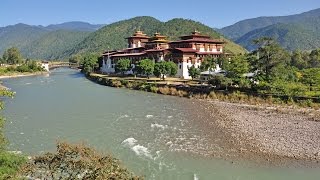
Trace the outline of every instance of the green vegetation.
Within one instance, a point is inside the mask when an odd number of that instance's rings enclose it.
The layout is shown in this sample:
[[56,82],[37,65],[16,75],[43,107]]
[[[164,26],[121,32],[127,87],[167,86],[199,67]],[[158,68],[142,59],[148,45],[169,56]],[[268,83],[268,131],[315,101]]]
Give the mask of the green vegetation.
[[20,49],[24,57],[35,59],[50,59],[54,60],[63,56],[63,51],[68,47],[73,46],[78,43],[86,37],[89,33],[99,29],[103,25],[92,25],[87,23],[77,22],[68,22],[68,23],[46,26],[48,27],[25,25],[27,24],[18,24],[10,26],[4,27],[0,27],[0,55],[7,49],[11,47],[16,47]]
[[252,44],[252,40],[262,37],[271,37],[274,39],[284,48],[292,51],[297,49],[306,50],[310,50],[315,49],[320,47],[320,36],[318,32],[320,26],[320,22],[319,18],[320,14],[320,9],[316,9],[311,11],[300,14],[288,16],[274,17],[260,17],[241,21],[233,25],[218,30],[227,37],[232,39],[239,44],[240,44],[249,50],[253,50],[258,47]]
[[[117,22],[106,26],[93,33],[92,33],[81,42],[67,50],[64,54],[65,57],[76,54],[80,54],[88,52],[93,52],[100,53],[106,50],[106,46],[112,49],[121,49],[127,47],[127,42],[125,38],[131,36],[135,30],[141,29],[147,34],[151,36],[156,32],[159,32],[164,35],[168,36],[169,40],[177,40],[180,36],[189,34],[196,29],[202,33],[209,35],[214,38],[218,38],[223,37],[211,28],[200,23],[191,20],[181,19],[173,19],[165,23],[151,17],[136,17],[131,19]],[[236,54],[247,52],[240,46],[235,44],[229,40],[225,39],[227,42],[225,50],[232,52]]]
[[176,75],[178,67],[177,66],[174,62],[170,61],[162,61],[157,63],[156,62],[154,69],[154,75],[161,78],[161,79],[165,80],[165,76],[168,75],[172,76]]
[[91,53],[84,55],[81,59],[81,56],[77,58],[80,58],[80,62],[82,67],[82,72],[84,72],[86,74],[90,73],[94,71],[98,64],[97,65],[98,60],[98,56],[95,54]]
[[126,169],[121,166],[118,160],[108,155],[103,155],[88,147],[82,144],[72,145],[62,142],[57,144],[57,153],[47,153],[43,155],[35,157],[23,167],[22,172],[25,176],[31,177],[35,179],[93,179],[97,180],[116,179],[138,180],[144,178],[135,176]]
[[35,61],[29,59],[25,60],[23,60],[23,58],[21,54],[19,49],[15,47],[12,47],[5,51],[3,55],[3,58],[1,58],[1,64],[5,66],[1,67],[0,68],[0,75],[12,75],[22,73],[32,73],[42,71],[44,71],[44,69]]
[[125,72],[130,70],[132,68],[131,65],[131,61],[128,59],[121,59],[116,62],[115,71],[117,72],[121,72],[122,74],[123,76]]
[[59,30],[55,31],[49,32],[28,44],[28,46],[21,48],[22,53],[25,57],[30,58],[37,58],[49,60],[53,60],[66,58],[64,55],[65,50],[79,43],[86,37],[91,33],[89,32],[70,31],[62,30]]
[[200,71],[197,67],[196,69],[194,65],[192,65],[188,70],[189,76],[191,76],[192,80],[195,78],[199,77],[200,75]]
[[7,49],[3,54],[1,61],[2,64],[20,64],[22,61],[22,57],[19,49],[15,47],[14,47]]
[[308,21],[308,19],[317,18],[320,16],[320,9],[316,9],[301,14],[285,16],[267,17],[260,17],[251,19],[243,20],[238,22],[233,25],[225,27],[219,30],[219,31],[227,37],[232,39],[235,40],[239,39],[240,37],[252,31],[260,29],[269,26],[281,23],[298,23]]
[[[20,168],[20,166],[26,162],[26,158],[20,155],[17,155],[6,150],[7,141],[4,135],[3,129],[4,127],[5,119],[2,117],[0,117],[0,179],[11,179],[16,177],[17,173]],[[0,91],[0,97],[4,97],[5,96],[9,97],[13,97],[14,93],[10,91],[2,89]],[[0,109],[1,111],[4,107],[3,103],[1,100],[0,103]]]
[[153,74],[154,70],[155,63],[152,60],[148,59],[144,59],[144,60],[139,61],[136,66],[135,68],[138,74],[142,75],[144,75],[142,74],[147,75],[148,79],[149,77],[149,76]]

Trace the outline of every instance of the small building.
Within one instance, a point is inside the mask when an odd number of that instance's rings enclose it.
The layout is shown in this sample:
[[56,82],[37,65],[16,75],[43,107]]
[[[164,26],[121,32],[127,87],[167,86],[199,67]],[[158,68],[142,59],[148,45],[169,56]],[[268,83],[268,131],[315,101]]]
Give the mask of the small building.
[[47,61],[42,61],[41,63],[41,67],[47,71],[51,70],[49,68],[49,62]]
[[[101,72],[106,73],[115,73],[115,69],[116,61],[123,59],[130,59],[134,69],[134,65],[137,61],[148,58],[155,62],[164,61],[172,61],[176,63],[178,67],[178,71],[176,76],[185,79],[191,79],[188,72],[189,67],[193,65],[198,69],[205,57],[209,56],[214,57],[220,57],[224,53],[223,49],[224,41],[220,39],[211,39],[211,36],[203,35],[197,31],[192,32],[190,35],[181,36],[179,41],[168,41],[166,36],[162,35],[159,33],[155,33],[153,37],[149,37],[141,31],[137,31],[131,36],[127,38],[128,42],[128,48],[122,50],[114,51],[107,51],[102,54],[103,58],[103,64],[102,62]],[[133,73],[131,69],[127,74]]]

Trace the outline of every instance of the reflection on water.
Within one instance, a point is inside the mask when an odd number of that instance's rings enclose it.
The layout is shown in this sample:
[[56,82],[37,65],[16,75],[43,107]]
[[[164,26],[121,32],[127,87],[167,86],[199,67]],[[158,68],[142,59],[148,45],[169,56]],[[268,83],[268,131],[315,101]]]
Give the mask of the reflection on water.
[[241,165],[214,159],[204,155],[214,151],[214,147],[210,144],[212,137],[206,136],[193,122],[185,108],[190,101],[185,99],[123,89],[118,89],[101,86],[88,81],[78,71],[67,69],[57,69],[48,76],[38,76],[4,80],[4,84],[17,92],[15,99],[6,99],[5,115],[7,119],[6,128],[6,134],[10,142],[10,149],[33,154],[54,150],[56,140],[67,140],[73,142],[84,141],[102,151],[111,153],[118,158],[130,169],[139,175],[145,175],[147,179],[274,179],[318,179],[320,173],[316,170],[270,168],[266,169],[241,167]]

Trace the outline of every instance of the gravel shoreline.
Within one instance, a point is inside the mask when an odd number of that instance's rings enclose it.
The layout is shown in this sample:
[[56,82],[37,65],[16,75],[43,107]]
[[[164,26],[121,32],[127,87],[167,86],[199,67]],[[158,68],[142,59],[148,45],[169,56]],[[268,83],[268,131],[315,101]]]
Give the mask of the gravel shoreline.
[[320,156],[320,124],[319,111],[308,109],[299,109],[289,108],[248,105],[237,103],[230,103],[218,101],[196,100],[192,100],[193,108],[200,110],[193,114],[194,121],[200,125],[204,134],[208,135],[214,144],[219,146],[220,151],[210,151],[212,156],[226,159],[232,161],[243,160],[252,162],[256,162],[260,164],[300,166],[301,165],[319,166]]

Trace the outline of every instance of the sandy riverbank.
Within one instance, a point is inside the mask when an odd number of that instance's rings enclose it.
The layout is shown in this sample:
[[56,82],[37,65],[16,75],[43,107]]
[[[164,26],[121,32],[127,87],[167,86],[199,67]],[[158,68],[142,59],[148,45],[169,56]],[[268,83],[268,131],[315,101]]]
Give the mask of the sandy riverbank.
[[210,155],[228,160],[235,161],[239,159],[252,161],[260,164],[285,165],[316,165],[320,160],[320,124],[319,111],[308,109],[301,109],[279,108],[263,106],[257,106],[223,102],[218,101],[196,100],[192,100],[194,106],[190,107],[200,109],[196,113],[192,115],[194,119],[203,131],[211,140],[215,150],[208,149]]
[[0,76],[0,80],[1,79],[16,78],[21,77],[33,76],[40,75],[44,75],[49,73],[47,72],[36,72],[34,73],[26,73],[16,74],[4,75]]

